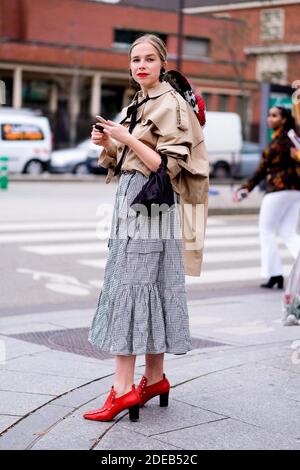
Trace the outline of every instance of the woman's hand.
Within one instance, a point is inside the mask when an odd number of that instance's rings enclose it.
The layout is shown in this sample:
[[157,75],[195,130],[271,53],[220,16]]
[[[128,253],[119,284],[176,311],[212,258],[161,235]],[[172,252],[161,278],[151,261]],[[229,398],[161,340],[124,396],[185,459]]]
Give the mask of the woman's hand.
[[295,148],[296,147],[291,147],[290,151],[291,157],[295,160],[299,162],[300,160],[300,150]]
[[93,124],[91,135],[92,139],[92,143],[96,145],[103,146],[106,148],[107,148],[110,146],[111,142],[111,140],[108,134],[100,132],[98,129],[97,130]]
[[109,138],[110,137],[126,145],[127,145],[130,140],[131,135],[129,134],[128,129],[120,124],[114,122],[109,120],[108,119],[106,123],[102,122],[101,121],[101,125],[104,129],[104,135],[108,137]]
[[233,192],[232,199],[233,202],[239,202],[246,198],[247,197],[249,193],[248,189],[244,188],[240,188]]

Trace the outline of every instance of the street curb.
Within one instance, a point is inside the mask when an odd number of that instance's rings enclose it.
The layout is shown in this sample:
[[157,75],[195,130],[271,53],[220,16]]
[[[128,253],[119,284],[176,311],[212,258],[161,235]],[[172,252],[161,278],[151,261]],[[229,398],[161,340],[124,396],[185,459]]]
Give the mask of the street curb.
[[23,182],[21,183],[29,182],[46,183],[69,182],[74,183],[74,182],[78,183],[87,182],[98,182],[102,180],[107,175],[88,175],[84,176],[82,175],[78,176],[72,175],[39,175],[35,176],[29,175],[18,175],[14,176],[10,175],[9,178],[9,182]]
[[[76,175],[67,173],[63,174],[58,174],[42,173],[44,174],[34,176],[25,174],[9,174],[9,181],[14,182],[83,182],[92,181],[90,182],[101,180],[105,178],[107,174],[93,175],[95,174],[81,175]],[[241,185],[245,180],[220,179],[216,180],[210,179],[211,185],[221,186],[228,185]]]

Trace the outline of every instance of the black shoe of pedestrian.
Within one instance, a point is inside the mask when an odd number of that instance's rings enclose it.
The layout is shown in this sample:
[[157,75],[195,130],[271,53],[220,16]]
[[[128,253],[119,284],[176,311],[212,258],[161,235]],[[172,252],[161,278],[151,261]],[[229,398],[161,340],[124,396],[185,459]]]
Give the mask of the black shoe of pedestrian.
[[260,285],[260,287],[265,288],[272,288],[277,285],[278,289],[283,289],[284,285],[284,279],[282,275],[278,276],[273,276],[269,278],[268,282]]

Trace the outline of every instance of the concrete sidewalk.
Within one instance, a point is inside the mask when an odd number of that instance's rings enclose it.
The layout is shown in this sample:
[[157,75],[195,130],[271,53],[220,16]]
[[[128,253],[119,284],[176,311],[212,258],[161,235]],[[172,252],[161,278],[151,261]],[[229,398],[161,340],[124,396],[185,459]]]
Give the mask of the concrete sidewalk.
[[[0,318],[0,344],[6,353],[0,368],[0,449],[116,449],[171,450],[192,449],[300,449],[300,327],[283,327],[280,322],[282,292],[262,293],[189,302],[191,332],[197,347],[186,355],[180,356],[166,354],[165,371],[172,385],[168,408],[160,408],[157,396],[140,409],[140,422],[130,423],[126,410],[109,423],[85,421],[81,416],[85,411],[102,405],[113,382],[114,358],[100,359],[57,349],[57,343],[53,343],[53,348],[27,339],[46,332],[48,336],[57,331],[68,334],[89,327],[94,312],[90,310],[80,311],[53,312]],[[137,357],[136,384],[143,373],[144,358]],[[74,344],[74,348],[82,346]]]

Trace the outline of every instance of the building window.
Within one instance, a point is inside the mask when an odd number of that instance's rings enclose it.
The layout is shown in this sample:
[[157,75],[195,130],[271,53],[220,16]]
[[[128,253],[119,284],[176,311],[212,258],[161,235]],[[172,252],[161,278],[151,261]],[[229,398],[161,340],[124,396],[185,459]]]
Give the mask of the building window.
[[203,92],[202,95],[202,97],[205,103],[206,110],[209,111],[211,106],[211,94],[209,93]]
[[[128,51],[133,42],[139,37],[147,33],[145,31],[124,29],[115,29],[114,32],[114,38],[113,47],[119,49],[123,50]],[[158,35],[166,44],[167,40],[167,36],[168,35],[155,32],[151,33]]]
[[210,42],[209,39],[201,38],[191,38],[185,37],[183,43],[183,53],[185,57],[189,57],[198,59],[199,58],[204,57],[208,57],[209,53],[209,46]]
[[261,40],[272,40],[283,39],[284,35],[284,9],[270,9],[261,11]]
[[288,79],[288,63],[287,54],[271,54],[269,55],[263,54],[257,57],[256,68],[256,77],[258,81],[265,81],[272,82],[285,85]]
[[222,112],[226,112],[228,109],[228,95],[225,95],[221,94],[220,96],[219,94],[218,109],[218,110]]

